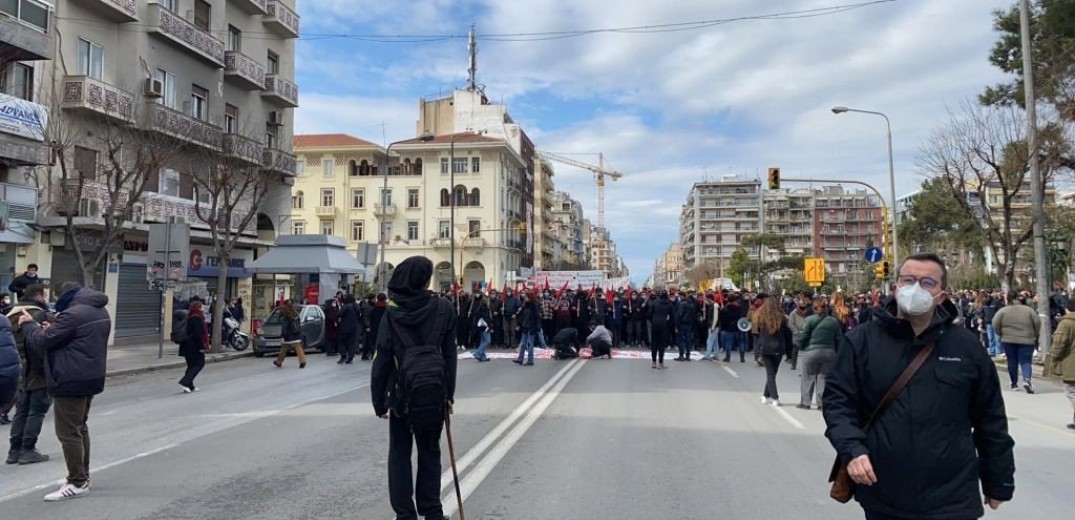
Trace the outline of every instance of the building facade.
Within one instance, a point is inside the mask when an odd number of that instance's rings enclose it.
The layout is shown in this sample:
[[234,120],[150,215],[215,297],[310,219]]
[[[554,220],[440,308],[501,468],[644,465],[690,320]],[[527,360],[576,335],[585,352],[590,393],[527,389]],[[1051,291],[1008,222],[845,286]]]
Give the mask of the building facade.
[[657,290],[669,288],[678,288],[684,281],[684,272],[687,267],[687,260],[685,255],[683,246],[678,243],[672,243],[658,259],[655,264],[654,271],[646,286]]
[[[295,44],[300,28],[294,0],[161,0],[156,2],[67,0],[54,3],[46,36],[51,60],[26,62],[24,55],[3,67],[11,71],[32,65],[36,86],[19,93],[32,93],[49,118],[44,130],[53,148],[45,152],[48,161],[21,160],[22,169],[37,167],[40,188],[38,222],[45,234],[16,264],[36,263],[52,285],[82,277],[75,248],[90,252],[101,248],[107,232],[102,213],[121,201],[123,211],[130,209],[132,217],[118,222],[123,231],[96,280],[89,281],[109,294],[116,338],[160,334],[160,292],[148,288],[148,224],[183,221],[192,227],[190,243],[181,245],[191,255],[187,286],[176,288],[180,294],[197,293],[214,297],[245,297],[251,303],[253,276],[242,267],[272,242],[286,213],[296,164],[291,149],[294,108],[298,106],[298,87],[294,84]],[[219,184],[210,180],[226,168],[234,178],[256,178],[264,195],[236,201],[232,220],[217,227],[224,233],[240,235],[229,266],[221,266],[210,239],[209,222],[220,208],[210,203]],[[217,287],[217,274],[226,269],[227,285]],[[41,3],[34,0],[16,0],[22,9]],[[13,45],[6,29],[4,46]],[[28,40],[14,35],[15,45]],[[260,311],[247,305],[251,316]]]
[[583,233],[584,212],[582,204],[566,192],[556,191],[550,195],[552,206],[550,212],[552,226],[555,231],[555,238],[562,251],[559,261],[553,265],[551,270],[560,270],[566,267],[580,267],[589,265],[586,243]]

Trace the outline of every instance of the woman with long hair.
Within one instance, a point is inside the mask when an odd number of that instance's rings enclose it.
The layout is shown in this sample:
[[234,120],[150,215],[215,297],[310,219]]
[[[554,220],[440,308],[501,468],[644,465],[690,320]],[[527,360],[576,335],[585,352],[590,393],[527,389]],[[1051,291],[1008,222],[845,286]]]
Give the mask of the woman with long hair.
[[281,368],[284,361],[292,348],[294,348],[299,359],[300,369],[305,368],[307,360],[303,347],[303,341],[299,319],[299,313],[297,307],[294,303],[289,301],[285,305],[282,314],[283,319],[281,347],[277,359],[273,363],[277,368]]
[[187,366],[185,373],[179,384],[182,388],[184,393],[189,393],[197,391],[193,381],[205,365],[205,352],[209,343],[208,329],[205,318],[204,307],[201,301],[196,300],[190,303],[186,323],[186,339],[180,344],[179,353],[185,359]]
[[843,332],[846,332],[857,325],[856,318],[852,312],[846,301],[846,296],[842,291],[838,291],[833,296],[831,304],[832,315],[840,324]]
[[774,406],[779,406],[779,396],[776,383],[776,379],[783,355],[791,351],[793,334],[787,324],[787,319],[780,308],[780,304],[777,298],[766,298],[763,304],[754,314],[754,318],[758,332],[756,347],[766,371],[766,381],[762,398],[762,404],[770,404]]

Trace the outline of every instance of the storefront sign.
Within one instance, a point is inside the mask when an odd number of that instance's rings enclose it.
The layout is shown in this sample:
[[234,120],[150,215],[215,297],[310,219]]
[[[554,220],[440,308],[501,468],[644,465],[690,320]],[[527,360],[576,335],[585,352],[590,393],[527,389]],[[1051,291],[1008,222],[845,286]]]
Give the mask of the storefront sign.
[[149,242],[144,240],[125,238],[123,242],[123,252],[144,253],[148,253],[149,249]]
[[[221,258],[210,249],[196,246],[189,251],[188,276],[195,277],[218,277],[222,266]],[[246,264],[253,252],[244,250],[234,250],[226,268],[228,278],[251,278],[253,274],[246,269]]]
[[[185,281],[188,273],[187,267],[190,229],[188,224],[151,224],[146,252],[147,256],[147,276],[151,282],[155,280],[159,281],[165,278],[165,263],[167,260],[168,268],[167,279],[174,281]],[[140,247],[140,245],[132,243],[131,247]],[[132,241],[125,241],[124,248],[128,247],[127,243]]]
[[42,105],[4,94],[0,94],[0,132],[14,135],[36,141],[44,141],[48,115],[48,109]]

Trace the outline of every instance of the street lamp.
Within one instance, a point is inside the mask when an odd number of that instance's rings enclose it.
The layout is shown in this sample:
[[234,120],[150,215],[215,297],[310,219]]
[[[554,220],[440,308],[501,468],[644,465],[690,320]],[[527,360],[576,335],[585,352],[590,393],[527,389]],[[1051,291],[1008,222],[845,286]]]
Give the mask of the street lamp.
[[892,265],[897,266],[893,271],[893,276],[898,276],[899,255],[898,240],[898,235],[896,227],[896,198],[894,168],[892,137],[891,124],[887,115],[881,112],[856,109],[843,106],[836,106],[831,109],[833,113],[838,115],[849,112],[853,112],[879,116],[885,119],[886,125],[888,152],[889,169],[890,197],[891,206],[890,215],[891,223],[892,249],[890,254]]
[[[381,281],[381,292],[387,292],[387,282],[385,268],[385,261],[387,245],[386,233],[387,217],[387,205],[386,196],[388,188],[388,176],[389,170],[388,161],[392,146],[414,140],[408,139],[401,141],[393,142],[386,147],[385,154],[384,167],[381,172],[383,179],[382,191],[379,198],[381,207],[381,222],[379,227],[380,235],[379,239],[380,253],[380,265],[378,269],[378,277]],[[434,139],[434,135],[427,131],[422,134],[418,139],[423,142],[428,142]]]

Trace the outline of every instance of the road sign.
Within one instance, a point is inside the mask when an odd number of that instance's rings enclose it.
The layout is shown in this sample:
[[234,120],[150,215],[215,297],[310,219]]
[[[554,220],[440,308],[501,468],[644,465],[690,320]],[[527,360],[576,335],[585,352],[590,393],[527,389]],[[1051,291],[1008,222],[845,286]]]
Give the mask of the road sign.
[[825,278],[825,263],[823,258],[806,258],[804,262],[804,275],[805,281],[809,284],[820,284],[824,282]]
[[884,257],[883,251],[878,247],[871,247],[865,250],[865,260],[869,263],[874,264],[880,262]]

